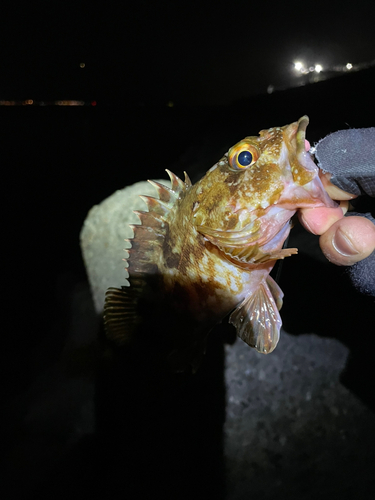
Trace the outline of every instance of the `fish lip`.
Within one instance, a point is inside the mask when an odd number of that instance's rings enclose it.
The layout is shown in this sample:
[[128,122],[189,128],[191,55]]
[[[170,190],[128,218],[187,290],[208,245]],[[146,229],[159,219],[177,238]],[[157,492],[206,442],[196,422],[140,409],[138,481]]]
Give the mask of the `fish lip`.
[[306,133],[309,122],[309,118],[307,115],[303,115],[295,124],[296,128],[294,129],[295,145],[295,156],[300,164],[305,170],[312,171],[316,169],[316,164],[315,166],[313,152],[311,147],[307,152],[306,147]]
[[[195,224],[196,230],[216,247],[220,249],[225,248],[229,248],[236,249],[236,251],[259,244],[261,247],[267,243],[269,238],[265,237],[270,235],[267,230],[264,234],[262,219],[275,205],[284,210],[296,210],[302,206],[309,206],[309,203],[314,204],[319,200],[322,206],[331,206],[336,205],[328,196],[320,184],[318,173],[318,168],[311,153],[305,150],[306,132],[309,121],[308,115],[303,115],[299,120],[290,125],[285,127],[285,132],[289,145],[289,154],[299,165],[306,173],[307,178],[304,183],[298,184],[299,177],[293,181],[293,185],[306,190],[307,197],[307,201],[302,200],[305,205],[299,205],[298,199],[289,201],[288,196],[283,200],[283,194],[276,204],[269,205],[259,213],[259,207],[252,210],[248,210],[248,215],[254,215],[254,219],[239,230],[233,229],[225,230],[215,229],[204,224]],[[288,208],[288,203],[295,206]]]
[[296,140],[296,150],[297,156],[301,156],[300,155],[305,153],[306,152],[305,145],[306,131],[309,123],[309,118],[306,114],[299,119],[297,123]]
[[[307,115],[303,115],[296,123],[295,136],[296,145],[295,154],[300,164],[307,170],[313,170],[316,166],[314,162],[313,152],[311,146],[308,152],[306,149],[306,133],[309,122],[309,118]],[[308,162],[306,162],[306,157],[312,161],[313,165],[308,165]]]

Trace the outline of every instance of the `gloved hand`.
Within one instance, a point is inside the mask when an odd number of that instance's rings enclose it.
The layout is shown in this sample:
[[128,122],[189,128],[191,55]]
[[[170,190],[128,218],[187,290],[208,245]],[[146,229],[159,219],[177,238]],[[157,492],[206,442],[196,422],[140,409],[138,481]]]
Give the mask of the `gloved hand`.
[[[369,210],[365,213],[350,212],[344,219],[338,209],[301,209],[299,214],[302,224],[313,233],[321,235],[320,240],[320,245],[325,256],[332,262],[338,265],[346,265],[351,266],[349,273],[353,283],[361,292],[375,296],[375,219]],[[324,186],[331,198],[339,201],[344,214],[348,206],[348,200],[352,200],[358,196],[375,197],[375,127],[362,129],[342,130],[329,135],[317,143],[315,147],[315,155],[321,171],[321,178]]]

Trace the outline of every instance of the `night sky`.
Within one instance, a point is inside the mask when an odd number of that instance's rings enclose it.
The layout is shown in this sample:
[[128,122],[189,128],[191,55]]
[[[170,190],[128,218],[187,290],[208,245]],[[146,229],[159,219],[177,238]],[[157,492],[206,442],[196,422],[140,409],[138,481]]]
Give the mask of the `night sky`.
[[263,2],[234,0],[230,2],[193,0],[189,2],[178,2],[174,0],[125,2],[78,1],[73,3],[56,0],[52,2],[32,2],[2,9],[0,99],[76,99],[95,100],[99,103],[144,104],[166,104],[169,100],[177,104],[227,104],[239,98],[258,93],[264,93],[270,83],[277,88],[287,86],[297,81],[293,73],[293,61],[302,60],[308,65],[319,63],[325,68],[339,64],[369,62],[375,59],[375,3],[368,0],[347,1],[281,2]]

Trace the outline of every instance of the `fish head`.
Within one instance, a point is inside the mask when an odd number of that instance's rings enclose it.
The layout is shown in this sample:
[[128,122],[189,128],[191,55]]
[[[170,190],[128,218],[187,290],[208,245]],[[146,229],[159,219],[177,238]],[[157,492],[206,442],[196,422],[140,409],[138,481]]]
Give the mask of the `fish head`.
[[306,150],[305,134],[309,119],[306,115],[296,122],[282,127],[276,127],[260,131],[258,136],[247,137],[233,146],[207,173],[194,187],[195,201],[193,205],[192,221],[199,232],[220,248],[233,256],[241,254],[246,255],[241,259],[247,262],[257,262],[259,249],[265,248],[268,254],[280,248],[289,231],[284,228],[298,208],[323,206],[332,207],[336,206],[324,189],[318,174],[318,169],[311,156]]

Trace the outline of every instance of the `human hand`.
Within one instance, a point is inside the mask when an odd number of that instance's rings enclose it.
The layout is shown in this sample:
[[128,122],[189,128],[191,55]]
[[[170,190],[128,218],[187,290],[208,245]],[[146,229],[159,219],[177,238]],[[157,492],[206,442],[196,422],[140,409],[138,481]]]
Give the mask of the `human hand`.
[[321,235],[319,242],[323,253],[329,261],[337,265],[349,266],[368,257],[375,249],[375,224],[371,220],[364,217],[355,215],[348,217],[343,216],[348,211],[349,200],[356,198],[356,196],[342,190],[330,182],[331,173],[322,174],[321,172],[320,176],[323,184],[330,197],[340,203],[340,208],[333,208],[300,209],[299,214],[300,221],[305,228],[314,234]]
[[328,208],[304,209],[299,210],[299,218],[304,227],[312,233],[320,235],[320,246],[327,259],[338,265],[353,266],[350,273],[354,285],[362,291],[375,296],[375,220],[370,213],[363,214],[351,213],[344,217],[349,205],[349,201],[362,194],[367,194],[375,197],[375,128],[339,131],[326,137],[317,144],[315,151],[320,169],[320,177],[324,186],[330,197],[340,203],[340,207],[333,209]]

